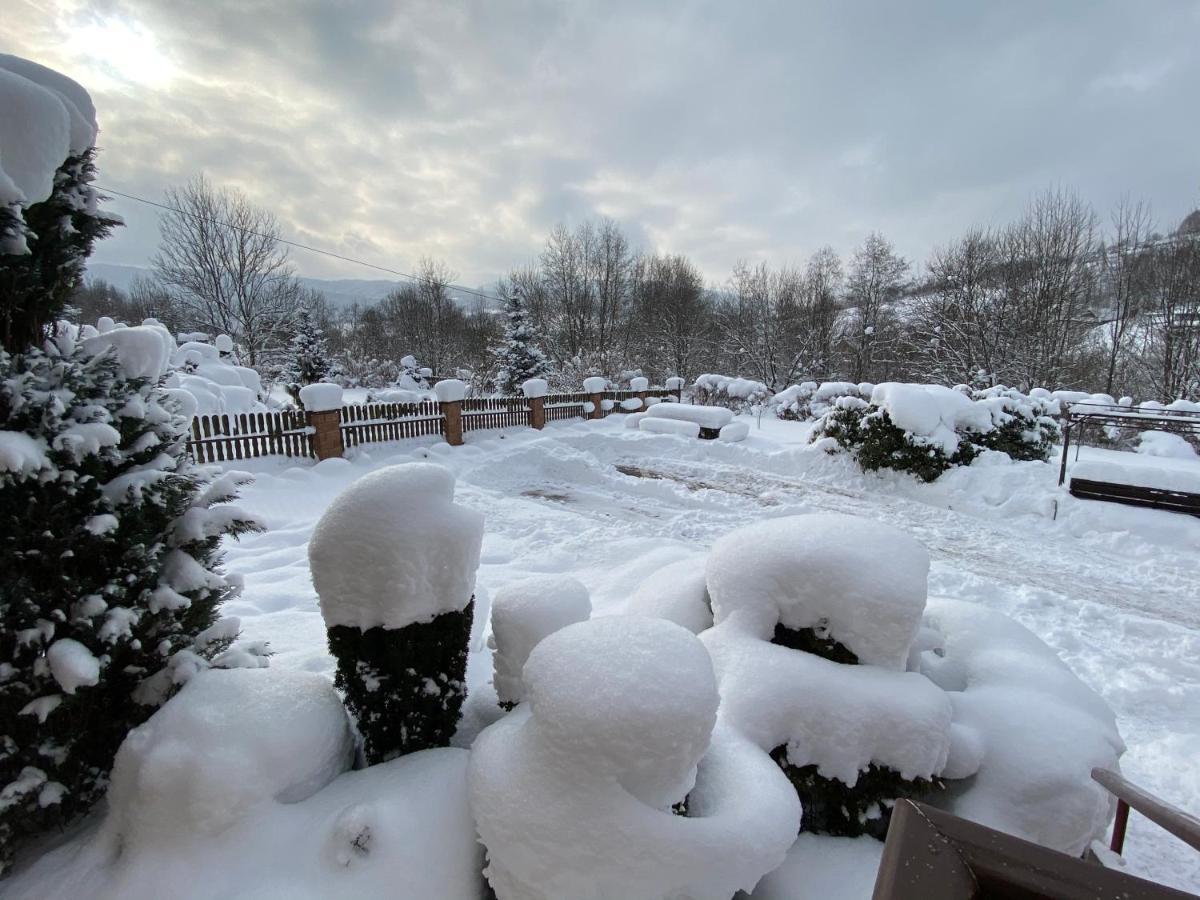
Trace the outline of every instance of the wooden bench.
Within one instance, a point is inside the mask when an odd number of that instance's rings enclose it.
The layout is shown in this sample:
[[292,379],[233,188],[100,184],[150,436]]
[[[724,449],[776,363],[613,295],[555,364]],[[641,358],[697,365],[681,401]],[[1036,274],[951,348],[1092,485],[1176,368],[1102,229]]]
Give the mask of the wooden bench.
[[1069,493],[1077,498],[1099,500],[1186,513],[1200,517],[1200,494],[1160,489],[1156,488],[1077,478],[1072,476],[1069,483]]

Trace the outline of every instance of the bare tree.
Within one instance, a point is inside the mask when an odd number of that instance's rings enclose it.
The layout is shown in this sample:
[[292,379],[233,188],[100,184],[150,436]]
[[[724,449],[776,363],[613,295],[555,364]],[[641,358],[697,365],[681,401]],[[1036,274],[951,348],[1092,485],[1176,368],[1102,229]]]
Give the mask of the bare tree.
[[196,328],[232,335],[246,355],[245,361],[252,366],[260,362],[263,352],[282,345],[299,302],[299,289],[285,249],[279,242],[279,224],[271,213],[251,204],[239,191],[215,188],[201,175],[181,188],[168,189],[165,204],[172,209],[161,218],[159,249],[152,262],[158,281],[169,290],[181,312]]
[[846,301],[850,308],[842,327],[842,340],[847,353],[851,381],[879,380],[887,376],[893,365],[896,350],[897,324],[892,307],[903,286],[910,264],[894,252],[892,245],[881,234],[872,232],[855,252],[847,282]]
[[1136,317],[1138,300],[1143,296],[1146,274],[1146,244],[1152,229],[1150,210],[1143,202],[1132,203],[1127,197],[1119,201],[1111,215],[1113,230],[1112,243],[1100,249],[1103,298],[1108,304],[1108,352],[1105,393],[1112,394],[1116,383],[1118,363],[1125,355],[1128,332]]
[[1179,398],[1200,399],[1200,233],[1180,229],[1174,235],[1156,242],[1147,254],[1146,307],[1143,325],[1139,330],[1132,361],[1140,375],[1145,391],[1165,402]]

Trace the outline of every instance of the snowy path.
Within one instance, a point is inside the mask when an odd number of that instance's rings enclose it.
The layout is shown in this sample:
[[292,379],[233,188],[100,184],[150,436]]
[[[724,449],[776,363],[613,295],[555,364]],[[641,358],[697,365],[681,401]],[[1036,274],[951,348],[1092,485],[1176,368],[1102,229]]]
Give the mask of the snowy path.
[[[767,517],[830,509],[880,519],[911,531],[933,554],[930,594],[968,599],[1008,613],[1041,636],[1114,707],[1129,748],[1123,766],[1129,777],[1193,812],[1200,806],[1200,581],[1196,569],[1200,522],[1177,515],[1062,499],[1057,521],[1050,520],[1054,467],[1035,464],[977,466],[952,472],[930,487],[892,476],[864,477],[845,460],[802,449],[803,426],[771,421],[743,445],[723,445],[627,432],[615,422],[554,426],[540,437],[526,431],[475,434],[469,446],[456,451],[437,443],[383,445],[351,463],[336,460],[306,470],[258,462],[259,482],[245,491],[244,505],[265,517],[273,529],[230,548],[229,568],[246,576],[246,592],[229,612],[242,616],[246,636],[272,642],[277,664],[328,672],[324,633],[308,574],[305,550],[309,530],[329,500],[354,478],[379,465],[430,455],[459,474],[459,499],[487,516],[478,608],[486,609],[487,595],[505,582],[532,571],[572,572],[589,586],[598,613],[617,612],[642,577],[669,562],[705,551],[715,538],[736,526]],[[1135,814],[1126,848],[1131,870],[1182,888],[1200,891],[1200,858]],[[489,676],[481,655],[471,674],[475,684]]]

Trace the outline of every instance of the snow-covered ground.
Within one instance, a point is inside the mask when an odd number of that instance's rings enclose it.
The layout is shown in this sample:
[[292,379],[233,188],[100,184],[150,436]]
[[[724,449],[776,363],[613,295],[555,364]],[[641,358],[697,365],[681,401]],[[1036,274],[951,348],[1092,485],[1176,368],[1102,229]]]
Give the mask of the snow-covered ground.
[[[930,486],[891,472],[864,476],[846,456],[833,457],[806,447],[808,426],[766,418],[738,445],[627,430],[618,416],[600,422],[556,424],[540,434],[527,429],[469,433],[463,448],[451,448],[434,438],[361,448],[353,459],[298,466],[276,458],[242,463],[258,476],[240,504],[266,520],[270,530],[229,547],[228,567],[245,578],[245,592],[226,612],[241,617],[246,638],[270,641],[274,665],[332,674],[333,666],[308,568],[307,545],[313,526],[330,501],[353,480],[383,465],[428,458],[450,467],[458,479],[456,501],[486,515],[469,682],[473,690],[485,691],[493,669],[481,624],[493,593],[510,583],[537,573],[569,573],[589,588],[594,616],[620,612],[643,579],[670,562],[696,557],[734,527],[769,517],[816,511],[847,512],[894,524],[916,536],[931,552],[930,596],[966,599],[1009,614],[1044,639],[1115,710],[1128,750],[1121,763],[1128,777],[1191,812],[1200,809],[1200,582],[1196,569],[1200,521],[1183,515],[1077,500],[1056,489],[1057,463],[1014,463],[988,452],[968,468],[952,470]],[[756,896],[791,897],[828,896],[821,884],[847,866],[861,871],[862,896],[869,895],[880,845],[870,841],[804,836],[782,868],[762,882]],[[1130,872],[1193,891],[1200,889],[1200,857],[1135,813],[1125,849]],[[1084,448],[1082,458],[1130,457]]]

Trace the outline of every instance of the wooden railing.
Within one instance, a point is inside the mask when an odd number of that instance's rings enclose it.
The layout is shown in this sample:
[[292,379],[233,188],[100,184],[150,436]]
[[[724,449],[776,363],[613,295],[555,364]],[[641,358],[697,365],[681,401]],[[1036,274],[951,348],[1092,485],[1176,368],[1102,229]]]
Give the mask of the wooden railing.
[[[336,417],[331,413],[314,416],[295,410],[241,414],[202,415],[194,417],[187,443],[193,458],[202,463],[223,462],[273,455],[315,457],[313,436],[317,427],[331,429],[335,437],[340,430],[340,442],[343,449],[367,444],[441,435],[461,441],[461,432],[491,429],[534,426],[529,400],[523,397],[486,397],[461,400],[457,414],[459,433],[451,436],[447,430],[446,405],[430,400],[413,403],[373,403],[343,406]],[[592,395],[582,392],[549,394],[543,398],[544,422],[584,418]],[[612,413],[627,412],[619,402],[641,395],[629,390],[611,390],[601,395],[602,400],[613,400]],[[656,389],[645,392],[647,397],[663,398],[672,392]]]
[[1200,819],[1163,801],[1129,781],[1116,772],[1101,768],[1094,768],[1090,776],[1117,798],[1118,802],[1110,847],[1113,852],[1120,854],[1124,845],[1130,809],[1136,810],[1148,819],[1200,852]]

